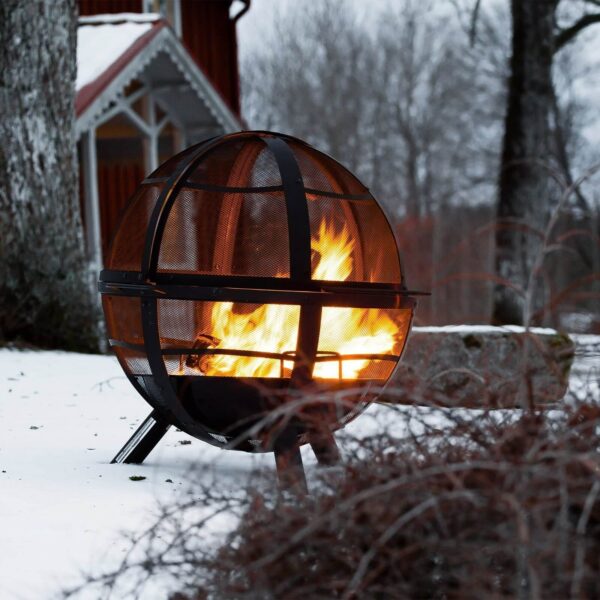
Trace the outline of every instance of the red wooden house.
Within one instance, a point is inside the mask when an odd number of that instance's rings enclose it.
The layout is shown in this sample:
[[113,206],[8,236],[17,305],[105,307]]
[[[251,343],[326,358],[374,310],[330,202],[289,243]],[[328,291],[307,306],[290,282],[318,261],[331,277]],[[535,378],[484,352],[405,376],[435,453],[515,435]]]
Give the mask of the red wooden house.
[[76,102],[76,127],[80,169],[82,214],[85,226],[88,256],[93,269],[99,270],[122,208],[141,180],[167,158],[181,149],[207,137],[240,129],[239,108],[239,82],[237,58],[236,21],[249,8],[249,0],[79,0],[80,17],[78,31]]

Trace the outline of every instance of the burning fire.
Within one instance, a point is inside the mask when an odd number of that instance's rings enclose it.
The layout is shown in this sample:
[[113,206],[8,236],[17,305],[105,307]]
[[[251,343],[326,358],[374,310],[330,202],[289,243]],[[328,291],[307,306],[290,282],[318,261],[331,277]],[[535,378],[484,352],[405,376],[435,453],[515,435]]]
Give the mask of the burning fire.
[[[296,351],[300,310],[299,306],[268,304],[262,305],[251,312],[240,312],[232,302],[214,303],[210,316],[211,326],[211,336],[198,336],[204,348],[212,347],[279,354]],[[333,352],[343,355],[386,354],[393,353],[398,341],[399,328],[384,310],[338,307],[323,307],[318,352]],[[354,242],[345,226],[337,233],[333,224],[323,220],[320,225],[317,236],[312,240],[313,260],[313,277],[320,280],[333,281],[346,281],[352,273]],[[266,358],[262,356],[241,356],[216,354],[188,358],[185,369],[182,363],[177,374],[184,374],[190,366],[197,375],[198,370],[207,375],[249,377],[281,377],[281,361],[277,358]],[[342,360],[342,379],[356,379],[371,359],[357,358]],[[314,369],[314,378],[339,378],[339,360],[323,362],[317,362]],[[284,361],[285,376],[289,376],[294,363],[290,361]]]

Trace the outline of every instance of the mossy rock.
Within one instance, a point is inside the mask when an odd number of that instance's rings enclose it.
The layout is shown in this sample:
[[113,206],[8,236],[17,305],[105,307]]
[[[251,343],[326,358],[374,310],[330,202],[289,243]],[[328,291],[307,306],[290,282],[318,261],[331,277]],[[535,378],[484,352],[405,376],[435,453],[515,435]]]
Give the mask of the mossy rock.
[[564,333],[546,329],[526,330],[514,327],[449,326],[413,328],[406,351],[399,367],[387,388],[385,399],[408,404],[429,404],[475,408],[505,408],[525,406],[555,406],[565,395],[575,352],[574,342]]

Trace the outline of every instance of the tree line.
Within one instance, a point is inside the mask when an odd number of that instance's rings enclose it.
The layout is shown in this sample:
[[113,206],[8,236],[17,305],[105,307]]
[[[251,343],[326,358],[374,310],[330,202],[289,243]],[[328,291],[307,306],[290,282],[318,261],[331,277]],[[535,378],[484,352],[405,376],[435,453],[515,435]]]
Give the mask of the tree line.
[[[520,324],[531,321],[560,327],[561,312],[540,310],[567,286],[574,286],[563,312],[594,311],[600,253],[598,198],[591,181],[575,187],[574,181],[600,158],[582,135],[586,115],[572,92],[574,66],[580,59],[577,41],[582,32],[600,20],[599,2],[546,0],[417,2],[406,0],[386,4],[386,9],[367,21],[354,10],[354,3],[323,1],[298,4],[279,16],[271,37],[251,49],[243,65],[245,113],[251,125],[292,132],[321,147],[357,172],[396,220],[409,286],[433,290],[432,299],[420,304],[419,317],[422,323],[485,322]],[[542,243],[552,214],[569,185],[574,188],[560,208],[561,217],[546,244]],[[580,233],[565,237],[565,222]],[[540,253],[545,257],[541,264],[534,263]]]
[[[296,4],[277,19],[275,29],[247,56],[242,68],[244,117],[251,126],[290,132],[327,151],[358,174],[388,209],[396,223],[411,286],[433,290],[434,296],[420,311],[421,322],[463,321],[560,325],[569,314],[584,311],[600,323],[597,306],[600,266],[598,193],[591,179],[578,180],[600,155],[583,142],[583,112],[571,93],[572,65],[578,61],[578,40],[600,22],[600,0],[449,0],[445,2],[391,1],[381,16],[358,15],[349,1],[320,0]],[[97,306],[85,256],[79,208],[73,113],[77,10],[75,0],[2,1],[0,9],[0,342],[19,340],[43,346],[97,349],[99,332]]]

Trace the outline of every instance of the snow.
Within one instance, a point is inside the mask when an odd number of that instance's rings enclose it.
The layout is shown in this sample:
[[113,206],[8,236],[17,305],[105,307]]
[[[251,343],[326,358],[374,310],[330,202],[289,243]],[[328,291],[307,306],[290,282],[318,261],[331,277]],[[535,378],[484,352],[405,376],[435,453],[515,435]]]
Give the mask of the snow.
[[[223,451],[171,429],[143,466],[111,465],[110,461],[151,408],[134,391],[114,357],[52,352],[4,350],[0,354],[0,497],[0,599],[49,599],[66,585],[80,583],[79,572],[111,567],[120,559],[128,544],[121,534],[122,530],[137,530],[150,521],[158,501],[167,501],[185,488],[187,471],[201,464],[207,478],[215,475],[240,490],[246,478],[257,465],[275,466],[272,455],[249,455],[245,453]],[[133,475],[146,476],[144,481],[129,481]],[[188,446],[180,441],[192,441]]]
[[534,327],[527,329],[520,326],[509,325],[503,326],[481,325],[449,325],[445,326],[434,326],[412,327],[413,331],[426,333],[503,333],[507,332],[512,333],[523,333],[526,331],[533,334],[542,335],[556,335],[557,331],[550,328],[544,328]]
[[78,91],[95,80],[105,71],[138,39],[149,31],[160,16],[155,14],[145,15],[131,15],[127,12],[113,15],[99,15],[80,19],[77,35],[77,67],[76,90]]
[[137,23],[142,23],[155,22],[162,19],[162,15],[159,13],[113,13],[99,14],[80,17],[78,20],[79,24],[117,23],[121,23],[125,21]]
[[[56,597],[63,587],[81,582],[80,573],[105,571],[116,565],[130,545],[122,532],[138,532],[151,522],[159,502],[168,502],[186,492],[191,469],[209,483],[215,478],[227,489],[240,490],[256,467],[275,468],[271,454],[254,455],[217,449],[172,428],[143,465],[111,465],[109,461],[151,410],[129,383],[114,357],[60,352],[0,350],[0,500],[0,599],[33,600]],[[392,424],[396,434],[403,434],[409,418],[426,409],[411,407],[388,408],[374,405],[345,429],[352,435],[376,434],[385,424]],[[600,366],[600,336],[576,336],[578,347],[590,349],[575,367],[572,389],[578,391],[591,384],[598,390]],[[315,464],[311,451],[304,447],[303,455],[309,478]],[[130,481],[129,476],[145,476],[144,481]],[[146,597],[167,597],[157,593]],[[472,327],[457,327],[470,332]]]

